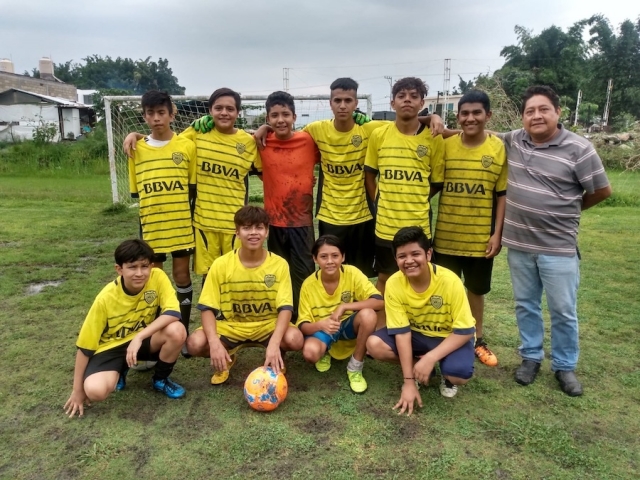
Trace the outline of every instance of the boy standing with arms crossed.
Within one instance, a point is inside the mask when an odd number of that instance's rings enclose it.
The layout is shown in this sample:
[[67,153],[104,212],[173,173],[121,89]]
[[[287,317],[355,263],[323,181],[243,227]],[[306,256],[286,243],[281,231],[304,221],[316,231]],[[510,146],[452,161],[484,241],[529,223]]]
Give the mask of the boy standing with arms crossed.
[[486,123],[491,119],[490,100],[486,93],[472,89],[460,99],[457,117],[463,132],[446,139],[444,168],[433,173],[432,182],[437,192],[441,191],[434,241],[434,249],[436,253],[436,263],[463,277],[471,310],[476,322],[475,354],[483,364],[496,367],[499,361],[483,339],[484,295],[490,291],[493,259],[501,251],[501,238],[505,212],[507,179],[506,149],[501,139],[485,132]]

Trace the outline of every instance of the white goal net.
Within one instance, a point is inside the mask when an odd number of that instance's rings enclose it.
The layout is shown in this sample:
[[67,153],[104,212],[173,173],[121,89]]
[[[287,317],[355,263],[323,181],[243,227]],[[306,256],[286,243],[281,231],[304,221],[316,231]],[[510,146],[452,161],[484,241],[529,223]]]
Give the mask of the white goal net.
[[[142,116],[141,105],[141,96],[105,96],[105,117],[108,141],[110,170],[113,202],[127,204],[134,203],[130,197],[128,181],[128,162],[122,147],[124,139],[128,133],[135,132],[146,134],[151,133]],[[208,113],[208,96],[172,96],[176,109],[176,116],[172,127],[175,132],[180,132],[188,127],[192,121]],[[295,96],[297,120],[295,127],[300,128],[313,121],[332,118],[328,95]],[[237,128],[252,130],[263,124],[266,114],[264,106],[267,96],[242,96],[242,110],[237,122]],[[258,179],[250,177],[249,201],[262,201],[262,185]],[[369,116],[372,112],[372,96],[359,94],[360,108],[367,111]]]

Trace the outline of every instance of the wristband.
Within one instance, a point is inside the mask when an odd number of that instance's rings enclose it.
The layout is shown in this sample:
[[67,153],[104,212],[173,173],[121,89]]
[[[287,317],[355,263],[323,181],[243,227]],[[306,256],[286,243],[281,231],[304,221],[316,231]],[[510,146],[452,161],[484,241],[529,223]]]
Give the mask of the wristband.
[[413,377],[404,377],[404,380],[415,380],[415,378]]

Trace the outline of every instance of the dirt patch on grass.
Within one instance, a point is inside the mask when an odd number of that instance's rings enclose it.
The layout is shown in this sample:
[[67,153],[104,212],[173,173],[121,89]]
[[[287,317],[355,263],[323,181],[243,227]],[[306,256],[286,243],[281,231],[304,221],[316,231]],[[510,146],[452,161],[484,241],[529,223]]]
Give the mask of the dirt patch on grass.
[[122,418],[127,420],[134,421],[144,424],[151,424],[155,419],[157,415],[157,409],[125,409],[118,415]]
[[48,287],[57,287],[61,285],[65,280],[56,280],[52,281],[48,281],[33,283],[28,285],[25,292],[25,295],[30,296],[35,295],[39,293],[44,289]]

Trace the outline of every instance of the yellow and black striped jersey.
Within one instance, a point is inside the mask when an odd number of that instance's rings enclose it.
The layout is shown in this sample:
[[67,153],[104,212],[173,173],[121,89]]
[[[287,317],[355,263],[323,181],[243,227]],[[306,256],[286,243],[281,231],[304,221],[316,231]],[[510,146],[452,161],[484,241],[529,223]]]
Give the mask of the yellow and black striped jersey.
[[165,272],[157,268],[152,268],[149,279],[143,289],[136,296],[126,293],[121,276],[103,288],[96,298],[82,325],[77,341],[77,347],[88,356],[108,350],[123,344],[132,340],[135,335],[150,324],[160,315],[170,315],[181,318],[179,305],[176,294],[168,277]]
[[254,138],[242,129],[233,134],[224,134],[214,129],[207,133],[200,133],[189,126],[181,135],[194,141],[197,148],[197,160],[196,173],[197,195],[193,223],[195,227],[201,230],[216,231],[231,234],[235,232],[234,215],[248,201],[248,175],[259,155]]
[[[328,318],[340,304],[364,301],[370,298],[384,298],[369,280],[357,267],[349,265],[342,265],[339,283],[333,294],[328,294],[322,282],[321,271],[317,271],[308,277],[302,284],[299,301],[297,326],[307,322],[316,322]],[[331,356],[337,359],[347,358],[352,354],[355,347],[355,340],[340,340],[331,347],[329,352]],[[347,311],[342,316],[341,321],[345,320],[355,312]]]
[[216,259],[209,270],[198,304],[198,309],[215,311],[217,321],[227,323],[240,333],[245,331],[250,332],[262,329],[265,325],[271,323],[275,324],[279,310],[293,310],[292,287],[288,264],[283,258],[268,251],[265,261],[260,266],[252,268],[245,267],[240,260],[238,250],[234,250]]
[[364,184],[364,174],[363,170],[369,137],[374,130],[390,122],[372,121],[361,126],[356,124],[349,132],[341,132],[335,129],[333,119],[313,122],[304,127],[304,131],[309,133],[320,150],[321,156],[321,167],[316,204],[316,219],[335,225],[353,225],[373,219],[367,202]]
[[453,333],[463,335],[475,333],[475,320],[472,315],[463,283],[457,275],[448,269],[428,263],[431,276],[430,286],[423,293],[418,293],[413,289],[406,276],[401,272],[397,272],[389,277],[385,290],[385,308],[388,333],[394,335],[414,331],[430,337],[446,337]]
[[487,244],[493,231],[495,216],[495,197],[506,194],[507,182],[507,169],[506,152],[502,140],[493,135],[488,135],[484,143],[478,147],[470,148],[464,146],[461,135],[456,135],[445,140],[445,157],[443,173],[437,172],[432,175],[432,184],[442,184],[434,241],[434,249],[438,252],[450,255],[476,257],[484,257]]
[[366,168],[379,174],[376,199],[377,211],[375,233],[378,238],[391,241],[400,228],[408,226],[421,226],[431,239],[429,194],[431,172],[440,167],[443,161],[443,140],[441,136],[433,137],[429,129],[424,127],[417,135],[403,135],[392,122],[386,125],[374,131],[369,141],[365,164]]
[[195,247],[189,201],[189,187],[195,188],[196,147],[194,143],[186,138],[174,135],[168,143],[161,147],[150,146],[144,138],[137,142],[133,157],[129,159],[129,184],[132,197],[139,198],[139,209],[142,237],[153,249],[157,253],[166,253]]

